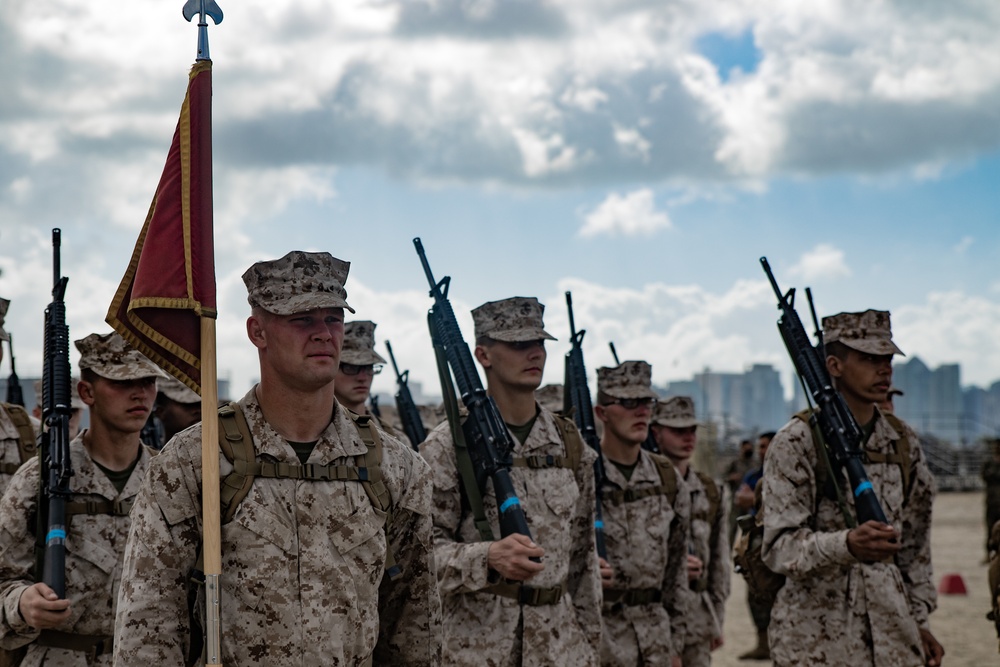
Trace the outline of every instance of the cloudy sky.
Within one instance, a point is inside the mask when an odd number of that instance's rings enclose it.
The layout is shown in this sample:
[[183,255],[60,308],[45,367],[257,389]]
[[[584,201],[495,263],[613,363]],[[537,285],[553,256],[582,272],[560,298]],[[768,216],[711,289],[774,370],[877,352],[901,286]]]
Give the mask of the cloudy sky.
[[[571,289],[590,371],[611,362],[607,341],[614,340],[622,358],[647,358],[658,384],[704,369],[739,371],[756,361],[790,369],[774,325],[777,312],[758,260],[766,254],[783,286],[812,286],[821,311],[891,309],[899,346],[929,363],[961,362],[964,384],[987,384],[1000,377],[1000,106],[1000,5],[992,0],[927,1],[567,0],[220,0],[226,20],[209,30],[214,67],[215,209],[219,306],[220,371],[241,394],[256,375],[256,362],[242,325],[248,310],[240,274],[253,262],[297,249],[326,250],[353,263],[347,291],[358,318],[378,321],[377,339],[389,339],[402,365],[432,390],[435,379],[424,314],[430,302],[411,238],[421,236],[436,274],[453,276],[452,301],[471,339],[471,306],[514,295],[537,295],[546,305],[553,361],[565,352],[568,327],[563,293]],[[99,330],[158,182],[195,52],[197,29],[181,18],[182,1],[134,0],[114,5],[73,0],[7,0],[0,10],[0,295],[13,300],[6,327],[15,334],[19,372],[28,377],[41,369],[41,316],[51,288],[50,229],[62,227],[69,321],[74,339]],[[562,364],[550,362],[546,382],[560,382]],[[393,378],[383,373],[375,389],[391,391]]]

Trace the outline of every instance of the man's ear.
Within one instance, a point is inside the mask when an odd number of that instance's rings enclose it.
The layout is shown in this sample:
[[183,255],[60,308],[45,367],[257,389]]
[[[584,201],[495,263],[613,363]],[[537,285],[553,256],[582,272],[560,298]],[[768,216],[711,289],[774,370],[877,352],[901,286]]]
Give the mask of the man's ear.
[[596,403],[593,407],[595,417],[600,421],[606,423],[606,407],[602,405]]
[[487,369],[491,367],[492,363],[490,359],[488,348],[482,345],[476,345],[474,349],[474,355],[476,359],[483,368]]
[[77,391],[81,399],[86,405],[91,406],[95,403],[94,390],[92,383],[84,380],[79,380],[77,387]]
[[826,367],[830,376],[834,378],[838,378],[842,376],[843,372],[843,361],[834,355],[828,355],[826,358]]
[[266,336],[263,328],[263,324],[260,317],[251,315],[246,322],[247,335],[252,344],[258,349],[262,349],[266,347]]

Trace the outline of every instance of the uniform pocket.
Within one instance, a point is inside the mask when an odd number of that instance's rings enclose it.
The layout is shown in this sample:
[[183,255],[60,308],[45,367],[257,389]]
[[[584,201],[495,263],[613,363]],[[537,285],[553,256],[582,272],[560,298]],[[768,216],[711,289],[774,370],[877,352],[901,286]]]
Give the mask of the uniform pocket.
[[238,512],[232,521],[222,526],[223,564],[223,588],[227,595],[231,595],[252,609],[256,609],[263,595],[268,589],[283,590],[288,583],[290,563],[294,563],[296,551],[295,536],[291,528],[277,516],[262,505],[248,497],[241,502]]

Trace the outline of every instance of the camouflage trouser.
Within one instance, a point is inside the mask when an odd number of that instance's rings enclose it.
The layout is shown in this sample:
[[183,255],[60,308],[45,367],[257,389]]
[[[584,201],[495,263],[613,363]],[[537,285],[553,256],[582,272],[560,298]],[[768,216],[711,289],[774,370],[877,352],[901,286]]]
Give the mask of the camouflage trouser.
[[683,650],[682,655],[682,663],[683,667],[709,667],[711,664],[711,659],[710,640],[705,640],[700,642],[686,645]]
[[747,599],[751,615],[755,626],[758,632],[762,633],[766,632],[770,623],[771,609],[772,604],[767,604],[756,600],[748,594]]

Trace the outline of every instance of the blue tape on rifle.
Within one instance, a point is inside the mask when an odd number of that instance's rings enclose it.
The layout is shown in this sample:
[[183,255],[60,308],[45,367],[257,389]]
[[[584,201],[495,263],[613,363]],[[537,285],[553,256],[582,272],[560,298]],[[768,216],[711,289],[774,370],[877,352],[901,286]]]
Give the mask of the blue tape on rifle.
[[509,510],[511,507],[519,505],[519,500],[516,496],[508,499],[501,505],[499,509],[500,513],[503,513]]
[[46,538],[46,543],[55,539],[66,539],[66,531],[62,529],[53,529],[48,532]]
[[871,482],[866,480],[857,487],[854,492],[855,497],[859,497],[863,492],[867,490],[871,490],[873,487]]
[[604,525],[603,521],[595,521],[594,525],[596,529],[603,529]]

